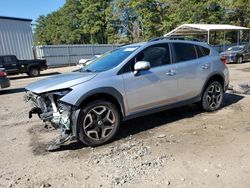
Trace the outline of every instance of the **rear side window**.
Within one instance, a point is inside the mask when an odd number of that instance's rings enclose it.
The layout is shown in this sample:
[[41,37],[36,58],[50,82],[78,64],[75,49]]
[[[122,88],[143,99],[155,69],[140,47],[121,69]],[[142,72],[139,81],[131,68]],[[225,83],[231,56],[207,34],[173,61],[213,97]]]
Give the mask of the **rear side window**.
[[197,58],[195,49],[194,44],[182,43],[173,43],[173,47],[175,54],[175,60],[176,64],[178,62],[186,61],[190,60],[195,59]]
[[201,47],[205,55],[209,55],[210,53],[210,49],[203,47]]
[[198,58],[206,56],[210,54],[210,49],[203,47],[204,46],[195,45],[196,50]]

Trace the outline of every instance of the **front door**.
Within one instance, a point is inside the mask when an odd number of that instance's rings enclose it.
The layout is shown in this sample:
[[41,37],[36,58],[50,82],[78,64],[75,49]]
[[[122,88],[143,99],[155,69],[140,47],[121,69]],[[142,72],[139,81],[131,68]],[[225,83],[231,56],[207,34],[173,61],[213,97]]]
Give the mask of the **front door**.
[[[175,71],[176,65],[171,64],[171,61],[169,49],[169,45],[165,43],[151,46],[145,49],[136,56],[132,62],[144,61],[148,61],[152,67],[148,70],[142,71],[137,75],[134,75],[133,70],[127,72],[123,73],[124,85],[126,95],[128,110],[129,111],[127,115],[153,108],[162,106],[167,104],[174,103],[176,99],[176,92],[177,86],[176,73]],[[133,69],[134,63],[131,64],[131,69]]]

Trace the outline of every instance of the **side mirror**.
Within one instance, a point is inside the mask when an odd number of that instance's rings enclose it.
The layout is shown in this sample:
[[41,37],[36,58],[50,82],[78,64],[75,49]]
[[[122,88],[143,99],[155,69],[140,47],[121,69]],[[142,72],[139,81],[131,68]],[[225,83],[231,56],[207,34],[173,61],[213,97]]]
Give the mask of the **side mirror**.
[[149,70],[150,68],[150,63],[146,61],[139,61],[135,63],[134,68],[134,73],[135,75],[139,73],[138,72],[142,71],[143,70]]

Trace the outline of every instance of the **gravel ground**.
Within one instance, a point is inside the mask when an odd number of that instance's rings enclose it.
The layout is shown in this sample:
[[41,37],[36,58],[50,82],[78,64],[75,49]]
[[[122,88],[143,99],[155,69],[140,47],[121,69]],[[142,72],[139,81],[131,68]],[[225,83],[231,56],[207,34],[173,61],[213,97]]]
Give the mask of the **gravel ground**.
[[250,187],[250,95],[245,95],[237,90],[239,83],[250,83],[250,62],[238,65],[228,65],[230,69],[230,78],[234,91],[226,93],[223,108],[216,112],[209,113],[202,112],[196,105],[191,105],[150,115],[132,120],[123,123],[116,138],[112,143],[96,148],[85,147],[80,143],[72,141],[62,146],[60,151],[47,153],[46,148],[49,144],[58,134],[57,130],[43,128],[43,124],[38,118],[28,119],[28,113],[30,106],[23,101],[24,88],[28,83],[56,74],[73,70],[74,67],[51,69],[45,71],[40,78],[31,78],[21,75],[11,77],[11,88],[0,91],[0,187],[86,187],[205,187],[209,188],[224,187],[246,188]]

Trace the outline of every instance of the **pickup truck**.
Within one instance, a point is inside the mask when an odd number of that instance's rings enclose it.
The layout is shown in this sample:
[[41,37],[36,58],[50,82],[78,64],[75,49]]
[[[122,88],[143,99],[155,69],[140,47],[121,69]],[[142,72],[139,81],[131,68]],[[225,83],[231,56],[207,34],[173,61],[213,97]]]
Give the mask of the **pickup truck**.
[[4,68],[5,70],[9,75],[14,74],[25,73],[32,77],[38,76],[40,75],[40,71],[46,70],[47,68],[47,61],[42,59],[26,60],[18,60],[16,56],[14,55],[4,55],[0,56],[0,68]]

